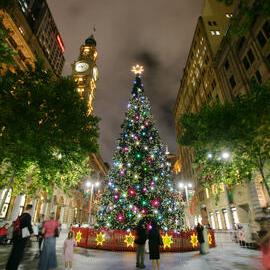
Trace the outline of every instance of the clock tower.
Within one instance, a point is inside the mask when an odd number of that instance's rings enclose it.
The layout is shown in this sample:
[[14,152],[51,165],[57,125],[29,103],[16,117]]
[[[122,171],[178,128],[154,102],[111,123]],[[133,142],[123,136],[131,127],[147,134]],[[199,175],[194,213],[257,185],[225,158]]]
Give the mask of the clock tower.
[[84,44],[80,48],[80,53],[77,61],[72,64],[72,74],[75,81],[77,85],[77,89],[82,98],[87,101],[89,114],[93,113],[93,103],[95,92],[96,86],[96,82],[98,79],[98,69],[96,65],[97,53],[96,46],[96,42],[93,35],[86,39]]

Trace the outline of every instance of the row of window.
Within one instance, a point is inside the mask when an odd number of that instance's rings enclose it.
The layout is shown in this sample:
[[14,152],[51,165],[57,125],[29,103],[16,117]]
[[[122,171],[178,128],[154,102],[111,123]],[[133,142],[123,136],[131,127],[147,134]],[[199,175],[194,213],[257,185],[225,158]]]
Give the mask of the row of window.
[[[239,225],[239,220],[237,210],[235,207],[230,208],[230,209],[233,219],[233,225],[230,221],[228,210],[228,209],[225,208],[221,210],[221,214],[219,210],[215,210],[214,212],[210,212],[209,214],[210,222],[212,229],[227,229],[229,230],[235,228],[238,223]],[[222,217],[221,215],[222,212]],[[223,223],[222,221],[223,218]]]

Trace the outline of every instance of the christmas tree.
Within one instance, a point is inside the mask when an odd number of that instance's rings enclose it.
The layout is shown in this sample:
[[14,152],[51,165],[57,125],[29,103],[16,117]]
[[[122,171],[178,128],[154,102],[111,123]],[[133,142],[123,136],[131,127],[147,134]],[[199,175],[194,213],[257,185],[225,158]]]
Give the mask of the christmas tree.
[[172,180],[171,171],[171,164],[167,161],[166,148],[161,142],[157,129],[155,128],[149,100],[144,94],[143,85],[141,81],[141,75],[143,68],[137,65],[132,71],[136,74],[131,97],[128,104],[128,107],[122,127],[122,132],[117,142],[117,148],[114,154],[112,167],[108,174],[107,184],[100,202],[100,208],[97,219],[97,223],[99,227],[105,227],[111,229],[133,229],[141,218],[150,219],[155,219],[163,230],[175,229],[178,230],[183,226],[183,210],[177,198],[177,193]]

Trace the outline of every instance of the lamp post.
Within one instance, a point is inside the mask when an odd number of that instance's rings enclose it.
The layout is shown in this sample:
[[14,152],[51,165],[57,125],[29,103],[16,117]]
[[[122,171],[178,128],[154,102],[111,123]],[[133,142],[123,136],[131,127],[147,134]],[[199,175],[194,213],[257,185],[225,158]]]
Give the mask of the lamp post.
[[91,225],[92,215],[92,202],[94,190],[94,188],[99,186],[101,184],[97,181],[93,183],[90,181],[86,181],[85,185],[86,187],[87,192],[91,191],[90,192],[89,209],[89,213],[88,222],[89,226]]
[[179,182],[178,184],[178,188],[185,191],[186,203],[186,216],[187,216],[186,220],[187,226],[191,227],[190,226],[190,222],[189,209],[189,189],[192,189],[193,186],[192,183]]

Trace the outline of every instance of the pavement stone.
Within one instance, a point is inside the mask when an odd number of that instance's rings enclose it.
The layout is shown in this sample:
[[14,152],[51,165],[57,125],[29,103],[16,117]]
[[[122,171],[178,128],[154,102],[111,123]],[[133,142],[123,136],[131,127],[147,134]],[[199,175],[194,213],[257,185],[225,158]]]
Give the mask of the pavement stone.
[[[234,243],[220,243],[217,248],[211,249],[209,254],[205,255],[199,255],[198,252],[176,253],[161,253],[161,269],[164,270],[226,270],[261,270],[260,256],[260,252],[256,250],[252,250],[240,247]],[[81,248],[76,248],[75,251],[73,270],[135,270],[135,253],[129,252],[115,252],[96,250],[89,250]],[[18,270],[32,270],[37,269],[38,259],[36,256],[37,252],[37,243],[33,242],[31,247],[27,248],[23,261]],[[65,236],[66,235],[62,233],[61,237],[57,241],[57,254],[59,267],[55,270],[64,270],[63,253],[62,247]],[[5,266],[11,247],[9,246],[0,246],[0,270],[4,270]],[[147,270],[151,270],[151,263],[147,253],[145,262]]]

